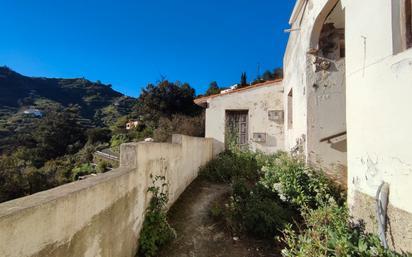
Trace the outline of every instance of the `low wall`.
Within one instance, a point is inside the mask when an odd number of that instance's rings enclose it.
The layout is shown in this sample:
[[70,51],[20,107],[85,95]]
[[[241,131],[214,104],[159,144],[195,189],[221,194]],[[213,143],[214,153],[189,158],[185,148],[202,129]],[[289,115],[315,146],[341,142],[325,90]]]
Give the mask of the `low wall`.
[[0,204],[0,257],[63,257],[67,256],[78,257],[133,257],[136,251],[138,239],[144,217],[144,213],[150,199],[147,190],[151,183],[150,175],[165,175],[169,184],[170,206],[198,174],[199,167],[211,160],[213,155],[212,140],[178,135],[173,135],[173,144],[163,143],[140,143],[126,144],[121,146],[120,168],[93,178],[68,184],[29,196]]

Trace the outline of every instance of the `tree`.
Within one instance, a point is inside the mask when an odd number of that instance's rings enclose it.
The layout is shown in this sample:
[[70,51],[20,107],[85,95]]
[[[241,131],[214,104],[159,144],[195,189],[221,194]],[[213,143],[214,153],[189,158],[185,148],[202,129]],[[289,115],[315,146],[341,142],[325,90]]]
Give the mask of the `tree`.
[[[80,124],[79,119],[78,108],[74,107],[70,107],[60,111],[52,111],[48,113],[36,124],[33,132],[33,136],[36,142],[40,157],[43,162],[67,154],[73,154],[82,148],[85,142],[84,127]],[[44,164],[39,162],[36,166],[40,165]]]
[[247,80],[247,76],[246,72],[242,72],[240,81],[239,88],[245,87],[248,86]]
[[262,78],[263,78],[264,81],[269,81],[274,79],[274,74],[273,74],[268,70],[266,70],[263,74]]
[[208,90],[207,90],[205,95],[207,96],[211,95],[218,94],[220,93],[220,89],[216,81],[214,81],[210,83]]
[[86,131],[87,138],[87,142],[90,144],[102,143],[106,143],[110,141],[112,136],[111,134],[111,130],[107,128],[92,128]]
[[134,112],[131,116],[139,117],[139,119],[147,125],[154,127],[156,127],[160,117],[170,117],[175,114],[180,114],[192,116],[198,115],[201,111],[200,107],[194,104],[195,90],[190,85],[186,83],[163,81],[156,85],[150,84],[144,89],[142,91],[137,101]]
[[276,68],[273,73],[273,79],[283,79],[283,68]]

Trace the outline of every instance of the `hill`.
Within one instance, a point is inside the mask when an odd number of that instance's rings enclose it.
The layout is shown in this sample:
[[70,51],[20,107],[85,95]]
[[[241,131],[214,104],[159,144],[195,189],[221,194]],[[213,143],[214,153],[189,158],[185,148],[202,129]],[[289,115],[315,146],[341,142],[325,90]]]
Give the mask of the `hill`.
[[39,110],[45,112],[74,105],[78,106],[82,118],[88,120],[95,126],[108,126],[119,117],[128,114],[135,101],[133,98],[127,97],[111,88],[111,85],[105,85],[99,82],[92,82],[83,78],[69,79],[34,77],[27,77],[16,72],[7,67],[0,67],[0,131],[2,131],[1,127],[3,124],[3,134],[4,132],[4,127],[18,121],[24,111],[31,107]]

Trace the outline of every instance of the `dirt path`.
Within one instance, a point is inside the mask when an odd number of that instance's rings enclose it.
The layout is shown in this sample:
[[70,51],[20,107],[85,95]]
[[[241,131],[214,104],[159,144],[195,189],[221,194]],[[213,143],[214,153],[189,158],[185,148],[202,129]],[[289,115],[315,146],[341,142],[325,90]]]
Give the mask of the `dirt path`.
[[158,256],[161,257],[248,257],[271,256],[279,256],[269,243],[248,238],[241,238],[234,240],[231,234],[225,228],[224,223],[214,221],[209,214],[210,207],[217,201],[226,201],[229,189],[227,185],[214,184],[198,179],[185,191],[169,212],[169,221],[176,230],[177,234],[177,239],[163,249]]

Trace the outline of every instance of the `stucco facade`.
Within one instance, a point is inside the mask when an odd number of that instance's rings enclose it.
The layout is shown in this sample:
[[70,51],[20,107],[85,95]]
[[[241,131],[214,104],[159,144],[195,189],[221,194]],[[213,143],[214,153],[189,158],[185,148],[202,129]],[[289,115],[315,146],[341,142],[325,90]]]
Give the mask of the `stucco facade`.
[[[401,1],[348,0],[343,2],[347,18],[346,22],[347,52],[347,103],[349,188],[348,201],[353,214],[357,217],[367,219],[376,213],[374,199],[380,185],[384,182],[389,184],[389,224],[387,238],[390,244],[398,251],[405,250],[412,252],[412,156],[410,147],[412,140],[410,133],[412,129],[412,121],[409,117],[412,104],[410,97],[412,90],[411,84],[412,72],[412,49],[403,50],[401,41],[404,36],[400,31],[402,20],[399,14]],[[368,16],[368,22],[359,22]],[[366,199],[363,203],[358,199]],[[377,226],[371,226],[375,231]]]
[[[348,193],[348,205],[355,220],[364,220],[369,231],[378,232],[378,226],[376,216],[376,197],[381,185],[386,185],[389,192],[387,212],[388,225],[386,229],[386,240],[394,250],[412,252],[412,180],[412,155],[409,146],[412,142],[409,133],[412,128],[412,121],[407,117],[412,105],[409,95],[412,91],[410,80],[412,72],[412,49],[406,49],[402,10],[403,1],[397,0],[340,0],[322,0],[310,1],[298,0],[290,21],[292,27],[288,45],[284,60],[284,89],[285,123],[285,145],[288,150],[301,154],[310,165],[321,168],[338,181],[347,185]],[[334,46],[335,52],[324,48]]]
[[[287,149],[304,157],[309,164],[321,168],[344,186],[347,180],[346,114],[346,95],[344,46],[339,45],[339,36],[344,37],[344,12],[340,3],[336,1],[317,0],[319,1],[298,1],[296,5],[290,21],[291,27],[290,37],[284,59],[284,84],[285,92],[284,96],[285,122],[285,145]],[[336,49],[319,48],[320,42],[329,38],[336,41]],[[332,24],[332,29],[326,30],[328,24]]]
[[271,81],[265,83],[237,90],[220,95],[216,95],[196,100],[196,103],[206,108],[206,129],[205,133],[206,137],[214,139],[214,148],[219,152],[225,149],[225,140],[227,140],[227,119],[231,111],[240,111],[247,112],[248,119],[247,134],[247,139],[249,148],[254,151],[260,151],[266,153],[273,153],[284,149],[284,136],[283,121],[284,117],[283,104],[283,87],[281,81]]

